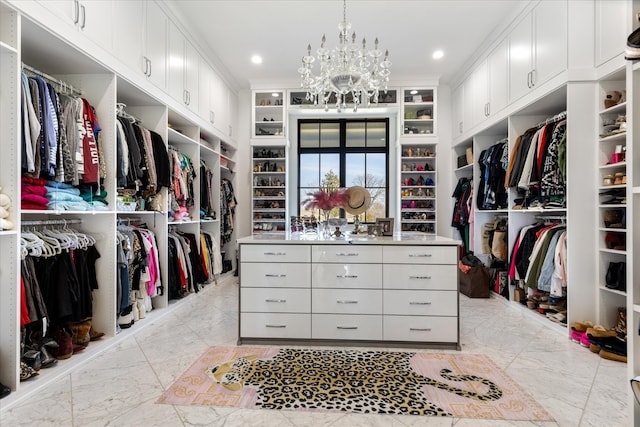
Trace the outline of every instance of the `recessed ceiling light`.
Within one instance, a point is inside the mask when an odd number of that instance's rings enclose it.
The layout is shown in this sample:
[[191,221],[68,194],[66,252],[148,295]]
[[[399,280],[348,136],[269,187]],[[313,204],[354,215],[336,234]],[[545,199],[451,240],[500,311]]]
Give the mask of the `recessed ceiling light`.
[[262,63],[262,59],[261,56],[257,55],[253,55],[251,59],[252,63],[256,64],[260,64]]
[[416,90],[411,90],[410,93],[412,95],[414,95],[418,93],[418,91]]
[[443,57],[444,56],[444,52],[441,50],[435,50],[432,56],[435,59],[439,59]]
[[272,92],[272,97],[279,97],[279,93],[274,92],[273,94]]

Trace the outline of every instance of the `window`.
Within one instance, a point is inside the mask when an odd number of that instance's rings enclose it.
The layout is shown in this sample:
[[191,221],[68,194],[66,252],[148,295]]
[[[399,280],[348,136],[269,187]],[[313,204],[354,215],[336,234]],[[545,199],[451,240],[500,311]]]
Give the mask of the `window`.
[[[388,177],[389,119],[329,120],[317,120],[305,119],[298,122],[298,147],[299,165],[298,188],[300,201],[304,202],[314,192],[327,185],[343,187],[358,185],[364,187],[370,192],[372,201],[371,206],[364,215],[359,217],[361,222],[374,222],[376,217],[388,217]],[[318,218],[318,212],[305,209],[303,203],[299,207],[299,215],[314,215]],[[353,221],[353,216],[341,210],[335,210],[334,216],[346,216],[349,221]]]

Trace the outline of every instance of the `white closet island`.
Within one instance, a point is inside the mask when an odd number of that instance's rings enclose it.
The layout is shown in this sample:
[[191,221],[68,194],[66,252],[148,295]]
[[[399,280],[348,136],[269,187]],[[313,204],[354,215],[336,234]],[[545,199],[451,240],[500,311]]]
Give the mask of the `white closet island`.
[[404,233],[391,237],[360,237],[322,240],[305,236],[277,235],[255,235],[238,240],[240,257],[239,344],[254,343],[298,343],[360,345],[382,343],[386,346],[395,344],[414,347],[444,347],[460,349],[459,335],[458,252],[459,241],[420,233]]

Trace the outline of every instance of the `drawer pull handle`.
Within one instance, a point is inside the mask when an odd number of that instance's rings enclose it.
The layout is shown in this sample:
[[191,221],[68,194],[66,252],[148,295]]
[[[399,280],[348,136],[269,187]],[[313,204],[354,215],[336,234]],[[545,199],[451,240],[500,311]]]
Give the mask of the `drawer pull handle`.
[[337,326],[337,329],[346,330],[356,330],[359,328],[356,326]]
[[279,256],[285,256],[286,254],[286,252],[264,252],[264,255]]
[[286,274],[265,274],[265,277],[269,277],[282,278],[286,277]]
[[431,254],[410,254],[407,256],[412,257],[430,257],[433,255]]
[[286,303],[287,300],[285,299],[266,299],[265,302],[274,303]]
[[433,303],[429,302],[411,302],[408,304],[413,305],[430,305]]
[[359,253],[336,253],[336,256],[359,256]]
[[337,300],[337,303],[340,304],[356,304],[359,302],[356,300]]
[[426,280],[430,280],[431,278],[431,276],[411,276],[408,278],[413,279]]
[[286,328],[286,325],[274,325],[266,324],[265,326],[268,328]]
[[431,330],[431,328],[410,328],[410,331],[423,331],[430,332]]
[[338,275],[335,277],[340,278],[358,278],[358,276],[356,275]]

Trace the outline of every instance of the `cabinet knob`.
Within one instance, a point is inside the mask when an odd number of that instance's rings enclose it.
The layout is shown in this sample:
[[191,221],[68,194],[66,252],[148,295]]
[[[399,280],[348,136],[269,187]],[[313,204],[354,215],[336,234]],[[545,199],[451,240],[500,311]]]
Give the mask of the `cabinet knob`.
[[359,276],[355,275],[336,275],[337,278],[356,278]]
[[411,254],[407,255],[411,258],[412,257],[430,257],[433,255],[431,254]]
[[356,300],[337,300],[336,302],[339,304],[356,304],[359,302]]
[[359,256],[359,254],[357,253],[336,253],[336,256]]
[[430,305],[433,303],[429,302],[412,302],[414,301],[408,303],[411,305]]
[[264,252],[263,254],[267,256],[285,256],[286,254],[286,252]]
[[265,274],[265,277],[278,278],[282,278],[286,277],[286,274]]
[[265,327],[270,328],[286,328],[286,325],[278,325],[266,324]]
[[265,299],[265,302],[272,303],[286,303],[287,300],[285,299]]
[[337,329],[346,330],[356,330],[359,328],[356,326],[337,326]]
[[423,331],[430,332],[431,330],[431,328],[409,328],[410,331]]
[[431,276],[409,276],[410,279],[426,280],[430,280],[431,278]]

